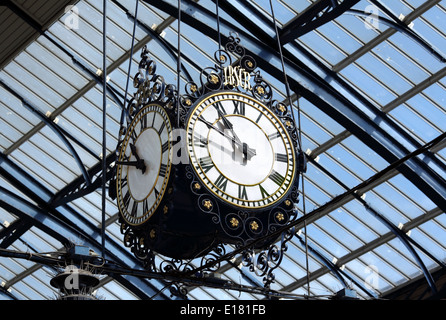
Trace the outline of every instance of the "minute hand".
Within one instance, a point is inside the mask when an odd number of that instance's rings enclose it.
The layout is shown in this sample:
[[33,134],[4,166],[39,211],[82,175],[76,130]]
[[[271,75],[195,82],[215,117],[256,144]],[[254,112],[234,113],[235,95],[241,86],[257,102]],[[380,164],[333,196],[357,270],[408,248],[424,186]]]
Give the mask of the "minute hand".
[[[246,148],[246,144],[242,143],[239,139],[229,135],[223,131],[219,128],[215,126],[211,123],[205,119],[201,116],[200,116],[197,118],[208,126],[208,128],[211,128],[215,130],[230,140],[234,143],[239,147],[243,149],[244,148]],[[255,149],[249,148],[247,148],[247,154],[251,157],[255,155],[256,155],[256,153]]]
[[233,135],[234,139],[238,142],[241,143],[240,139],[238,137],[235,132],[234,132],[232,123],[229,121],[218,107],[216,107],[216,109],[223,122],[225,127],[230,130]]

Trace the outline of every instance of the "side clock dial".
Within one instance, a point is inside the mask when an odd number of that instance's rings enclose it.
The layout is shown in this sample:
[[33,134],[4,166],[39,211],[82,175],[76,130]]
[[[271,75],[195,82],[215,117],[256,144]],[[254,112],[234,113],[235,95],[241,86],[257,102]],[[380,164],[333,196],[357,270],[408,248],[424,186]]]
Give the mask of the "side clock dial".
[[165,194],[169,180],[172,159],[170,138],[172,131],[172,126],[168,115],[163,107],[155,102],[141,108],[129,125],[121,145],[117,162],[116,177],[117,203],[122,218],[130,225],[136,226],[144,224],[155,213]]
[[254,209],[270,207],[276,204],[288,194],[293,184],[296,171],[296,156],[292,141],[283,123],[272,111],[259,101],[245,94],[229,91],[221,91],[204,97],[196,103],[189,116],[186,124],[187,136],[187,147],[191,163],[198,177],[208,190],[224,202],[234,206],[246,209]]

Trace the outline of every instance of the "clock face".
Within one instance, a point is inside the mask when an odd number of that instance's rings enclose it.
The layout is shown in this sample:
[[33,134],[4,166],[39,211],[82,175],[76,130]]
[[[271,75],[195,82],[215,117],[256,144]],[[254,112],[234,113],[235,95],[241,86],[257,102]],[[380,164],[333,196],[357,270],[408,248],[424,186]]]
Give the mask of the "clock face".
[[234,92],[217,92],[198,101],[190,114],[186,125],[187,135],[187,147],[191,163],[199,178],[210,191],[224,201],[238,207],[249,209],[262,208],[272,206],[282,199],[288,192],[293,184],[295,173],[295,154],[292,142],[283,124],[266,106],[247,95]]
[[163,107],[157,104],[148,104],[138,112],[130,124],[121,145],[117,165],[117,202],[121,215],[129,225],[140,225],[147,221],[155,212],[165,194],[171,169],[171,134],[172,130],[171,123],[167,114]]

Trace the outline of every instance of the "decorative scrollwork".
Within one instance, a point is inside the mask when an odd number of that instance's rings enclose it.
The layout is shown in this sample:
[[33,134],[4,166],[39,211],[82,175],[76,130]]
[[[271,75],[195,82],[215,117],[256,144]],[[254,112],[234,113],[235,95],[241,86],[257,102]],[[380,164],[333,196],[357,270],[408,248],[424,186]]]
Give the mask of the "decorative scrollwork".
[[217,246],[213,248],[213,250],[206,255],[201,258],[201,266],[207,265],[207,264],[211,263],[211,266],[205,271],[213,272],[218,271],[221,265],[220,260],[219,260],[222,256],[226,254],[226,252],[225,248],[222,244],[218,244]]
[[193,270],[193,266],[187,261],[186,261],[179,259],[171,259],[165,258],[160,261],[158,272],[159,271],[165,273],[179,273],[183,272],[184,273]]
[[174,111],[173,109],[176,103],[176,93],[177,91],[174,85],[167,84],[162,76],[156,74],[156,62],[149,57],[147,46],[144,46],[141,52],[141,59],[138,67],[138,71],[133,78],[133,86],[136,90],[132,98],[127,106],[123,111],[126,120],[129,124],[140,108],[149,103],[154,102],[159,102],[166,106],[167,109]]
[[228,42],[226,43],[225,48],[227,51],[240,56],[244,56],[245,55],[245,51],[244,47],[240,45],[241,40],[239,38],[237,33],[231,32],[228,38]]
[[186,286],[184,284],[176,282],[175,282],[171,284],[170,289],[171,297],[175,296],[180,298],[183,299],[187,299],[187,295],[188,291]]

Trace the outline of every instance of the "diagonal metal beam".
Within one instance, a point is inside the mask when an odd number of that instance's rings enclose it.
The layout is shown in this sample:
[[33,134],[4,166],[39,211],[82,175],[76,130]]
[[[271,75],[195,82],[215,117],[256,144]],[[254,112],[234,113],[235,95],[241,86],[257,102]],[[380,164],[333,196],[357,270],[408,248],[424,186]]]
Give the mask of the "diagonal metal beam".
[[284,25],[279,35],[281,43],[284,45],[313,30],[338,17],[359,2],[359,0],[345,0],[338,3],[340,1],[326,0],[320,0],[315,2],[308,7],[294,18]]
[[27,231],[31,228],[32,224],[30,220],[21,218],[14,221],[6,227],[0,231],[0,248],[7,248],[19,238]]

